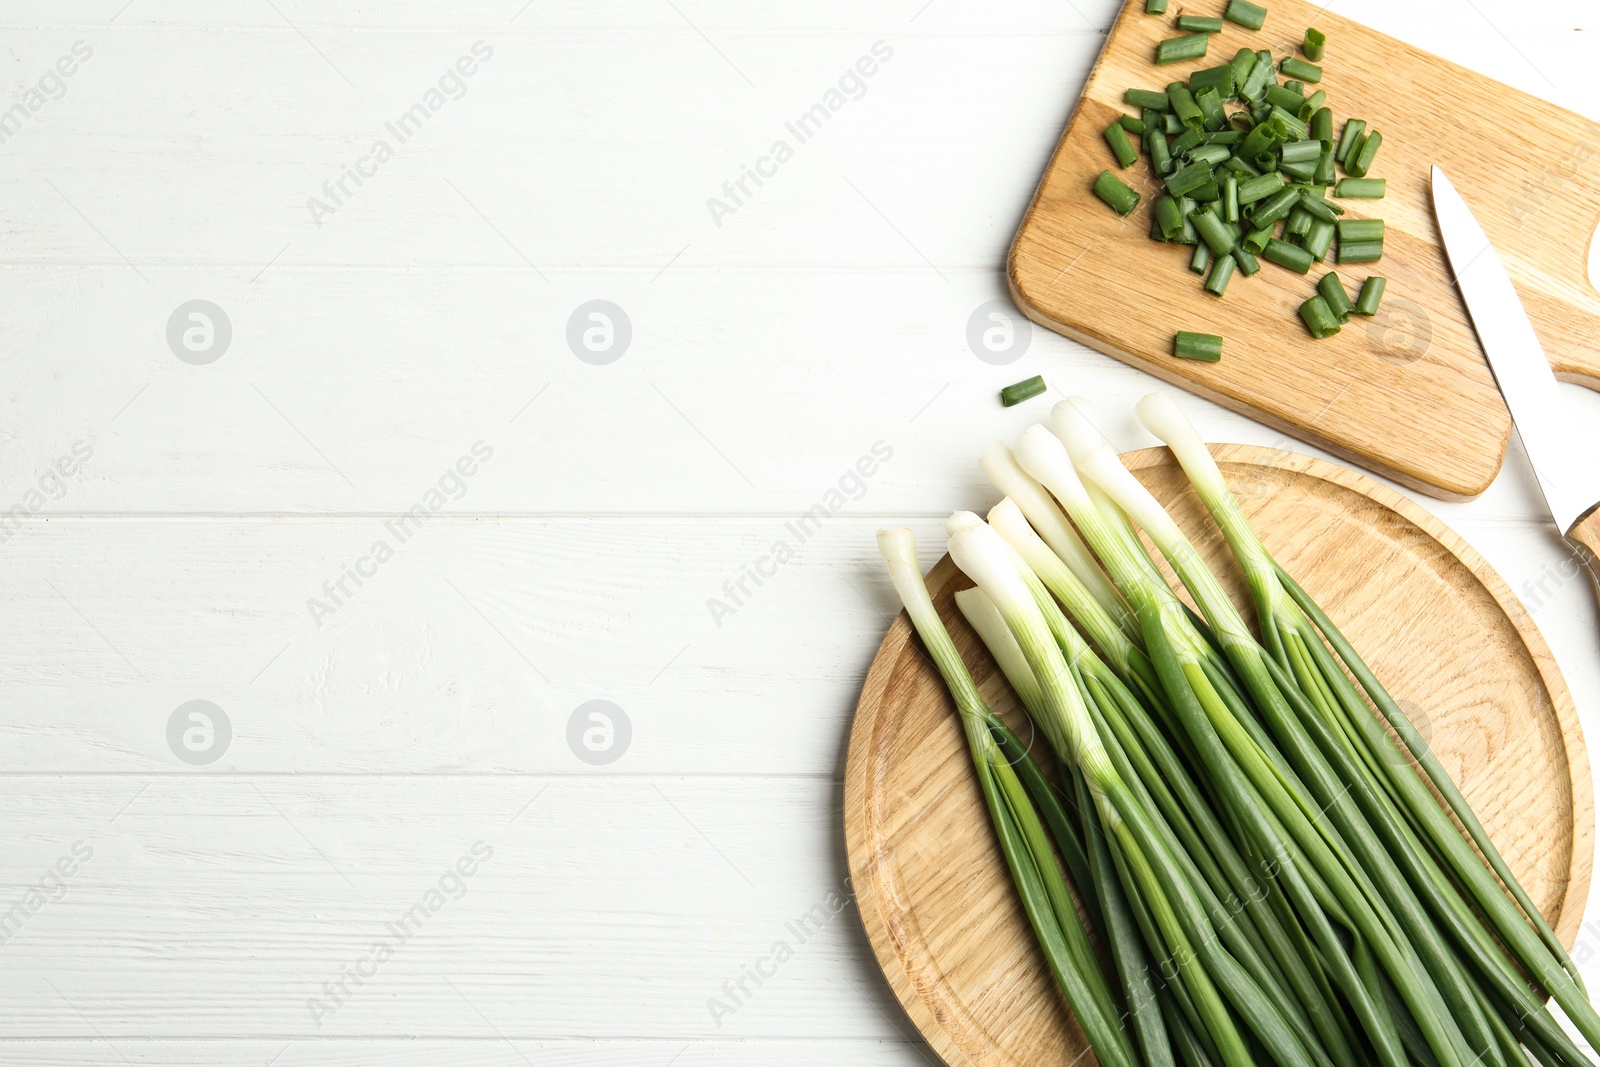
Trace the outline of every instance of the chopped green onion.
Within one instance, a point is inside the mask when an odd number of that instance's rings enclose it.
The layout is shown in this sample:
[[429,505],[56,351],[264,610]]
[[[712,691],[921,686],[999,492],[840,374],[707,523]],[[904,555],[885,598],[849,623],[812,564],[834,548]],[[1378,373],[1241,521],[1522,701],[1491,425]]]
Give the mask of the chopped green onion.
[[1158,111],[1166,111],[1169,107],[1169,99],[1166,93],[1136,88],[1128,88],[1124,94],[1124,102],[1132,106],[1142,109],[1150,109]]
[[1208,362],[1217,362],[1221,359],[1224,340],[1221,336],[1201,333],[1180,332],[1175,336],[1173,355],[1180,358]]
[[1278,239],[1269,239],[1262,253],[1264,259],[1303,275],[1308,273],[1315,260],[1311,253],[1300,247]]
[[1299,307],[1299,314],[1313,337],[1320,340],[1337,334],[1341,329],[1338,319],[1322,296],[1318,295],[1307,300]]
[[1386,195],[1386,179],[1356,178],[1344,178],[1339,181],[1334,190],[1334,195],[1343,198],[1372,199],[1383,199]]
[[1281,122],[1276,122],[1269,119],[1254,126],[1247,134],[1239,149],[1238,156],[1248,162],[1252,162],[1265,169],[1276,164],[1276,151],[1287,139],[1287,131]]
[[1348,321],[1352,306],[1341,280],[1335,272],[1330,272],[1318,281],[1317,290],[1341,324]]
[[1210,210],[1199,210],[1191,213],[1190,217],[1201,239],[1215,256],[1225,256],[1231,251],[1237,241],[1226,223]]
[[1302,49],[1307,59],[1315,63],[1320,63],[1324,56],[1326,40],[1326,36],[1320,31],[1314,28],[1307,28],[1303,37]]
[[1247,277],[1253,276],[1260,271],[1259,261],[1242,243],[1233,249],[1231,254],[1237,263],[1239,272]]
[[1333,184],[1335,180],[1334,151],[1331,145],[1325,145],[1313,171],[1313,183],[1319,186],[1328,186]]
[[1333,119],[1331,109],[1324,107],[1319,107],[1311,116],[1308,125],[1308,136],[1322,142],[1324,146],[1331,146],[1333,142]]
[[1127,216],[1137,207],[1141,199],[1139,194],[1108,169],[1101,173],[1094,182],[1093,189],[1094,194],[1101,199],[1120,215]]
[[1129,139],[1127,131],[1119,121],[1113,123],[1105,129],[1104,136],[1120,166],[1125,168],[1138,161],[1140,155]]
[[1356,119],[1351,119],[1346,122],[1336,150],[1337,158],[1342,166],[1346,160],[1350,149],[1356,138],[1364,133],[1368,125],[1364,120]]
[[1304,140],[1287,143],[1280,150],[1280,161],[1286,163],[1294,163],[1313,162],[1320,157],[1322,149],[1321,140]]
[[1238,183],[1238,201],[1241,206],[1251,204],[1266,198],[1283,189],[1285,179],[1278,173],[1269,173],[1247,178]]
[[1289,177],[1294,179],[1299,183],[1310,184],[1315,175],[1318,164],[1317,160],[1304,162],[1284,162],[1279,164],[1279,170]]
[[1269,226],[1288,216],[1300,200],[1300,191],[1293,187],[1286,187],[1260,204],[1250,218],[1252,225],[1256,228]]
[[1382,133],[1374,130],[1363,140],[1359,149],[1352,152],[1352,157],[1345,163],[1345,168],[1355,179],[1365,177],[1383,141]]
[[1208,87],[1215,87],[1223,98],[1230,98],[1235,94],[1234,74],[1231,62],[1216,67],[1203,69],[1193,73],[1187,83],[1190,91],[1198,96],[1201,89]]
[[1000,397],[1003,406],[1008,407],[1014,406],[1046,391],[1046,384],[1041,375],[1009,385],[1001,390]]
[[1260,30],[1264,24],[1268,9],[1245,0],[1230,0],[1224,14],[1226,19],[1252,30]]
[[1340,242],[1338,256],[1338,263],[1364,263],[1380,261],[1383,254],[1383,243],[1380,239],[1375,241]]
[[1164,179],[1168,191],[1175,196],[1189,195],[1213,180],[1211,167],[1203,162],[1191,162]]
[[1317,194],[1307,189],[1302,189],[1298,206],[1309,212],[1316,217],[1324,219],[1331,222],[1338,221],[1338,217],[1343,214],[1344,209],[1327,201]]
[[1340,242],[1352,242],[1382,240],[1385,234],[1385,222],[1381,219],[1347,219],[1338,221],[1338,234]]
[[1335,223],[1322,219],[1313,217],[1309,228],[1302,243],[1302,247],[1320,262],[1326,259],[1329,250],[1332,246],[1335,233]]
[[1168,86],[1167,90],[1172,111],[1184,128],[1198,129],[1204,125],[1205,116],[1188,87],[1182,83],[1176,82]]
[[1157,47],[1155,62],[1160,65],[1202,58],[1206,55],[1210,34],[1196,33],[1160,41]]
[[1165,177],[1173,171],[1173,163],[1167,138],[1164,132],[1158,129],[1149,131],[1148,138],[1148,150],[1151,160],[1152,167],[1158,177]]
[[1268,242],[1273,236],[1275,229],[1275,224],[1253,229],[1246,234],[1241,243],[1242,248],[1253,254],[1258,255],[1263,252]]
[[1356,162],[1364,146],[1368,136],[1367,132],[1362,132],[1355,135],[1347,153],[1339,163],[1348,171]]
[[1163,114],[1163,129],[1169,136],[1181,133],[1185,128],[1183,124],[1175,114],[1169,110]]
[[1194,274],[1205,274],[1211,264],[1213,257],[1211,250],[1208,245],[1203,242],[1198,242],[1191,257],[1189,268]]
[[1232,254],[1216,256],[1211,266],[1210,274],[1204,286],[1206,292],[1219,297],[1223,296],[1234,273],[1237,268],[1237,264]]
[[1182,244],[1191,246],[1200,242],[1192,222],[1188,217],[1190,212],[1194,209],[1195,203],[1189,196],[1175,196],[1183,219],[1183,231],[1177,241]]
[[1282,108],[1289,113],[1297,115],[1304,101],[1304,95],[1294,92],[1286,86],[1273,84],[1268,88],[1264,100],[1270,105]]
[[[1207,130],[1220,131],[1227,125],[1227,118],[1221,95],[1215,86],[1205,86],[1194,95],[1195,102],[1202,112],[1204,126]],[[1227,152],[1223,158],[1232,154]]]
[[1292,56],[1284,59],[1279,66],[1280,72],[1289,77],[1312,83],[1320,83],[1323,75],[1322,67]]
[[1187,32],[1216,33],[1221,32],[1223,19],[1216,17],[1211,17],[1188,15],[1182,15],[1177,20],[1177,28]]
[[1239,83],[1239,96],[1246,100],[1254,101],[1260,99],[1268,83],[1275,84],[1275,69],[1271,61],[1270,53],[1255,53],[1256,63],[1244,80]]
[[1299,244],[1303,244],[1303,239],[1310,229],[1315,217],[1299,203],[1290,213],[1284,231],[1284,239]]
[[1248,48],[1241,48],[1231,62],[1235,86],[1241,89],[1245,84],[1257,65],[1258,61],[1254,52]]
[[[1245,177],[1259,177],[1263,172],[1236,155],[1223,164],[1223,168]],[[1243,136],[1239,140],[1242,145]]]
[[1175,198],[1168,194],[1164,194],[1156,199],[1153,206],[1153,214],[1156,228],[1163,241],[1176,241],[1182,234],[1184,219]]
[[1326,91],[1319,89],[1306,98],[1297,112],[1298,117],[1303,121],[1309,121],[1325,104],[1327,97]]
[[1143,119],[1137,117],[1124,115],[1118,118],[1116,125],[1120,125],[1123,130],[1136,136],[1141,136],[1147,132],[1147,126]]
[[1187,154],[1190,150],[1203,143],[1207,135],[1197,126],[1192,128],[1185,128],[1179,136],[1171,142],[1171,151],[1174,156],[1181,156]]
[[1240,207],[1238,199],[1238,177],[1230,174],[1221,180],[1223,218],[1230,223],[1238,223],[1240,216]]
[[1380,306],[1386,285],[1386,278],[1374,275],[1369,277],[1364,283],[1352,308],[1352,313],[1365,316],[1375,315]]
[[[1231,157],[1230,149],[1227,145],[1206,143],[1190,151],[1188,157],[1191,162],[1202,162],[1214,168],[1227,159]],[[1213,177],[1218,177],[1214,172]]]
[[1159,15],[1167,13],[1168,0],[1146,0],[1145,13],[1151,15]]
[[1270,110],[1271,121],[1282,124],[1287,140],[1295,141],[1305,140],[1308,131],[1307,124],[1298,118],[1298,114],[1273,104]]

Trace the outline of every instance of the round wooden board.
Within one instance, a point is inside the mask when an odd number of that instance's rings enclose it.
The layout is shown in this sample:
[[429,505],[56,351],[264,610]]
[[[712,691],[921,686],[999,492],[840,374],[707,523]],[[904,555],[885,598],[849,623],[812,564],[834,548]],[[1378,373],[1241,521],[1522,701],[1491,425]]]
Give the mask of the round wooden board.
[[[1366,477],[1312,457],[1250,446],[1212,447],[1244,510],[1272,553],[1334,618],[1417,722],[1535,900],[1570,947],[1581,920],[1593,861],[1593,794],[1585,746],[1570,694],[1528,613],[1480,556],[1429,513]],[[951,1065],[1040,1067],[1078,1063],[1086,1044],[1045,969],[993,838],[952,702],[901,612],[871,666],[850,738],[844,809],[849,861],[861,917],[888,982],[926,1040]],[[1242,606],[1248,602],[1226,546],[1166,449],[1149,449],[1125,455],[1126,463],[1170,510]],[[928,578],[940,611],[992,707],[1020,723],[1009,688],[953,605],[952,593],[970,584],[946,556]]]

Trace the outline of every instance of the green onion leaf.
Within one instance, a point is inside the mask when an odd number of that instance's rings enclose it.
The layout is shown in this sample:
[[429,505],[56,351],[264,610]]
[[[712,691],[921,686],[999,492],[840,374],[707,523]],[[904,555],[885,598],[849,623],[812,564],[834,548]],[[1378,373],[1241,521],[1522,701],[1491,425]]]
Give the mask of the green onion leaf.
[[1352,313],[1365,316],[1374,316],[1378,310],[1386,287],[1386,278],[1374,275],[1369,277],[1363,284],[1357,299],[1351,309]]
[[1230,0],[1224,14],[1226,19],[1252,30],[1259,30],[1263,27],[1268,9],[1245,0]]
[[1128,133],[1120,120],[1113,123],[1104,130],[1104,137],[1121,167],[1125,168],[1138,161],[1139,154],[1128,137]]
[[1202,58],[1206,55],[1210,34],[1196,33],[1160,41],[1157,47],[1155,60],[1156,64],[1166,64]]
[[1314,63],[1320,63],[1323,58],[1325,50],[1326,38],[1322,32],[1314,28],[1306,28],[1302,44],[1302,49],[1307,59]]
[[1208,362],[1219,362],[1222,357],[1223,338],[1217,335],[1188,332],[1178,332],[1174,340],[1173,355],[1179,358]]
[[1001,390],[1000,396],[1003,406],[1011,407],[1046,391],[1046,384],[1042,376],[1036,376],[1005,387]]
[[1334,195],[1343,198],[1372,199],[1383,199],[1386,195],[1386,179],[1356,178],[1344,178],[1339,181],[1334,190]]
[[1140,195],[1110,171],[1106,170],[1101,173],[1094,182],[1093,189],[1094,194],[1101,199],[1120,215],[1127,216],[1137,207],[1141,199]]

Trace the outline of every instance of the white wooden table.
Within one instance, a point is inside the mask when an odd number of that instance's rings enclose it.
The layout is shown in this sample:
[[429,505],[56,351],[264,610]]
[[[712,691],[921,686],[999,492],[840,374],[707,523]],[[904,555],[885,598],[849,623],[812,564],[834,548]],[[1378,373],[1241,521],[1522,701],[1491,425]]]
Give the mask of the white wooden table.
[[[845,900],[839,776],[857,688],[894,605],[871,535],[879,525],[911,523],[932,559],[943,514],[989,501],[974,456],[1046,408],[1001,409],[995,390],[1031,373],[1097,400],[1119,444],[1144,446],[1130,403],[1158,383],[1038,328],[1020,360],[996,367],[968,348],[969,317],[1004,294],[999,269],[1012,229],[1112,19],[1113,0],[820,0],[802,5],[703,0],[386,2],[68,0],[5,5],[0,161],[0,513],[0,713],[0,1064],[25,1064],[914,1065],[931,1057],[893,1003]],[[1500,5],[1339,0],[1339,11],[1593,116],[1594,6],[1575,0]],[[1558,579],[1562,554],[1517,450],[1493,490],[1470,505],[1425,501],[1481,550],[1534,609],[1592,728],[1600,711],[1600,632],[1584,585]],[[1194,399],[1186,406],[1211,439],[1288,444],[1273,432]],[[759,988],[740,978],[781,940],[793,952]],[[802,538],[788,525],[819,503],[825,516]],[[1574,389],[1574,404],[1600,419],[1600,398]],[[1599,923],[1578,958],[1600,957]]]

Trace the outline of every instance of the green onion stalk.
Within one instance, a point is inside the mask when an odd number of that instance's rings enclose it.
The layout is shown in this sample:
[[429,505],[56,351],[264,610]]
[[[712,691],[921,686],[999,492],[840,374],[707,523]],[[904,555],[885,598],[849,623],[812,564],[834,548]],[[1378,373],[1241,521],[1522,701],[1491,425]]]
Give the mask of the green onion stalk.
[[1137,638],[1137,625],[1127,605],[1054,501],[1017,463],[1010,449],[1003,442],[996,442],[983,452],[979,462],[980,469],[1004,496],[1014,501],[1038,533],[1103,610],[1111,617],[1130,639]]
[[1049,968],[1100,1062],[1108,1067],[1138,1067],[1135,1050],[1120,1020],[1124,1011],[1112,991],[1081,922],[1045,830],[1016,766],[1009,760],[997,735],[1005,727],[980,695],[928,593],[917,562],[915,542],[909,529],[879,531],[879,549],[912,623],[956,703],[985,802],[1013,880]]
[[[1073,781],[1079,818],[1073,840],[1083,848],[1084,858],[1081,870],[1065,848],[1062,853],[1083,901],[1109,946],[1144,1064],[1177,1065],[1168,1025],[1188,1027],[1174,1018],[1178,1010],[1171,991],[1159,981],[1141,934],[1150,921],[1124,893],[1112,850],[1099,828],[1082,776],[1063,763],[1064,775]],[[1047,716],[1043,693],[1022,651],[997,608],[981,589],[969,588],[953,594],[959,611],[979,636],[1033,720],[1041,721]],[[1185,1063],[1200,1067],[1208,1062],[1202,1053],[1200,1059],[1184,1055]]]
[[[1245,573],[1262,636],[1287,691],[1297,685],[1307,704],[1303,714],[1319,718],[1331,749],[1339,748],[1347,771],[1365,776],[1369,794],[1405,840],[1400,856],[1410,860],[1421,893],[1496,993],[1517,1008],[1522,1026],[1570,1058],[1578,1053],[1511,965],[1521,966],[1563,1009],[1590,1044],[1600,1044],[1600,1020],[1588,1000],[1575,965],[1413,723],[1332,621],[1272,558],[1249,525],[1209,451],[1177,406],[1163,396],[1151,395],[1137,407],[1142,422],[1172,449]],[[1448,815],[1429,791],[1430,783],[1449,808]],[[1467,831],[1471,844],[1450,821],[1451,813]],[[1474,909],[1489,921],[1487,929],[1473,918]]]
[[[1008,499],[991,511],[990,523],[1026,558],[1017,564],[1063,653],[1078,678],[1084,700],[1118,770],[1146,806],[1156,807],[1183,847],[1177,854],[1219,936],[1309,1048],[1324,1042],[1334,1063],[1352,1066],[1356,1062],[1337,1019],[1303,963],[1305,948],[1278,920],[1247,860],[1237,852],[1190,769],[1194,759],[1171,746],[1155,719],[1169,717],[1159,697],[1152,703],[1141,698],[1077,635],[1051,617],[1060,610],[1037,590],[1029,568],[1058,569],[1061,565],[1037,539],[1013,528],[1020,515]],[[991,607],[976,614],[964,611],[1037,722],[1046,720],[1038,706],[1038,682],[1013,667],[1021,653],[1007,631],[994,638],[998,613]],[[955,516],[950,524],[952,532],[976,524],[976,516]],[[958,595],[958,604],[973,596],[988,600],[975,590]],[[1066,601],[1082,601],[1082,594],[1067,589]],[[1141,650],[1131,652],[1147,665]],[[1165,951],[1151,944],[1159,957]]]
[[[1471,1044],[1456,1020],[1458,1013],[1475,1019],[1475,1005],[1461,992],[1449,1002],[1404,936],[1389,903],[1372,885],[1366,867],[1382,860],[1364,847],[1353,853],[1347,839],[1352,830],[1336,791],[1327,797],[1310,790],[1261,728],[1249,701],[1273,698],[1248,684],[1249,657],[1230,653],[1253,639],[1241,617],[1212,603],[1207,595],[1221,588],[1195,557],[1173,562],[1165,536],[1177,528],[1153,501],[1134,480],[1096,431],[1069,405],[1057,406],[1058,427],[1068,433],[1073,455],[1042,426],[1028,431],[1018,448],[1019,462],[1057,497],[1107,567],[1140,618],[1146,644],[1174,710],[1199,753],[1202,767],[1241,827],[1240,850],[1254,852],[1267,875],[1279,883],[1315,945],[1327,979],[1349,1003],[1379,1062],[1398,1066],[1407,1062],[1401,1035],[1385,1005],[1383,992],[1362,980],[1344,941],[1355,937],[1415,1021],[1432,1056],[1444,1067],[1497,1062],[1487,1026],[1475,1027]],[[1175,594],[1132,559],[1141,549],[1094,507],[1073,460],[1164,550],[1182,579],[1202,588],[1196,599],[1208,613],[1209,635],[1196,628]],[[1229,666],[1246,676],[1242,691],[1229,679]],[[1281,695],[1269,710],[1284,716]],[[1218,663],[1217,647],[1229,656]]]
[[[1170,401],[1148,397],[1138,408],[1145,425],[1170,445],[1223,534],[1247,581],[1259,639],[1188,539],[1070,400],[1011,447],[991,446],[980,466],[1006,497],[984,518],[960,511],[947,522],[951,558],[977,586],[954,597],[1060,763],[1053,783],[1014,732],[983,703],[923,585],[909,531],[880,532],[880,548],[913,623],[953,695],[1006,864],[1055,979],[1102,1063],[1238,1067],[1267,1062],[1295,1067],[1509,1067],[1535,1060],[1549,1067],[1577,1067],[1592,1062],[1544,1004],[1552,998],[1590,1044],[1600,1044],[1600,1021],[1567,954],[1429,748],[1357,651],[1253,534],[1207,448]],[[1141,534],[1155,545],[1199,611],[1181,601],[1145,549]],[[1113,967],[1104,969],[1073,904],[1063,866]]]
[[955,521],[949,547],[956,564],[984,591],[1006,622],[1038,684],[1042,714],[1041,729],[1065,760],[1081,774],[1107,840],[1113,843],[1129,876],[1124,887],[1148,909],[1157,942],[1150,947],[1161,957],[1219,1061],[1231,1067],[1257,1063],[1255,1048],[1264,1049],[1274,1062],[1307,1067],[1331,1062],[1305,1040],[1309,1029],[1279,988],[1265,986],[1253,971],[1262,964],[1254,953],[1241,960],[1235,953],[1242,942],[1217,926],[1207,908],[1208,892],[1173,829],[1119,762],[1115,739],[1103,736],[1084,691],[1082,664],[1091,662],[1088,647],[1072,648],[1070,661],[1020,569],[1018,554],[986,523]]

